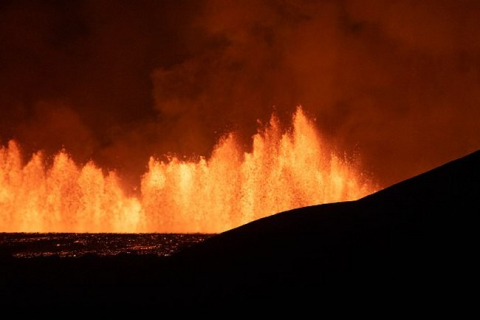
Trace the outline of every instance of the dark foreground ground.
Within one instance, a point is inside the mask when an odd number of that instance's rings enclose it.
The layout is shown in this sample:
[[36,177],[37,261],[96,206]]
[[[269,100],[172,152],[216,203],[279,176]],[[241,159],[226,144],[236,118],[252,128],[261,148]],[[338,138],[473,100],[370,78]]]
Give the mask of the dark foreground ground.
[[134,256],[143,255],[169,256],[194,244],[201,242],[216,234],[185,233],[67,233],[0,233],[0,257],[31,258],[53,257],[72,258],[78,258],[86,256],[97,256],[104,257],[113,256],[121,254]]
[[395,305],[398,310],[416,304],[427,304],[438,310],[453,303],[463,310],[467,305],[476,305],[475,293],[478,289],[478,227],[477,218],[480,213],[480,150],[356,201],[313,206],[280,213],[214,236],[167,257],[146,254],[140,255],[123,254],[103,257],[88,255],[78,258],[45,257],[41,258],[16,259],[4,253],[0,260],[0,303],[11,306],[69,306],[74,307],[99,306],[156,306],[159,310],[195,307],[229,308],[234,311],[252,308],[325,308],[332,302],[341,302],[345,308],[351,308],[354,301],[375,309],[386,303]]

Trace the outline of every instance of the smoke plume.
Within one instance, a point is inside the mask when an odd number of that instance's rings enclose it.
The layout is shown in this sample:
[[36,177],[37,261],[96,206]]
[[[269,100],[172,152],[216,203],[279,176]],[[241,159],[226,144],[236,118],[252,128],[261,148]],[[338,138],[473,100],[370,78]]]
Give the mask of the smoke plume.
[[247,149],[260,124],[267,122],[274,111],[282,121],[288,121],[297,106],[302,105],[306,113],[315,119],[318,129],[339,152],[360,157],[366,171],[374,175],[381,185],[388,186],[480,148],[480,2],[471,0],[381,1],[370,0],[318,1],[301,0],[167,1],[20,0],[0,3],[0,137],[2,144],[15,138],[22,147],[26,157],[39,149],[51,156],[63,148],[80,164],[92,160],[103,168],[117,170],[129,186],[135,185],[146,170],[149,156],[161,157],[172,152],[187,157],[209,155],[219,138],[229,132],[237,132]]

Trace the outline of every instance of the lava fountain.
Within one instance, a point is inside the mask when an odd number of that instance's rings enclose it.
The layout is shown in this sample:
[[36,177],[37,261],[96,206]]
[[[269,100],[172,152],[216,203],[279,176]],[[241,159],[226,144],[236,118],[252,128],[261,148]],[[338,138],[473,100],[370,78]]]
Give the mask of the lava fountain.
[[316,130],[312,121],[307,118],[302,108],[298,107],[292,118],[292,126],[283,131],[277,117],[273,114],[268,124],[254,134],[251,152],[242,151],[232,132],[219,141],[208,159],[202,157],[195,160],[181,160],[177,157],[171,157],[167,162],[150,157],[147,172],[142,176],[139,196],[127,196],[115,171],[105,173],[92,162],[82,166],[77,165],[65,151],[57,153],[48,167],[43,154],[40,150],[24,163],[17,143],[13,140],[0,149],[0,232],[75,232],[140,233],[147,232],[170,233],[219,233],[260,218],[291,209],[310,205],[358,199],[377,190],[376,186],[363,174],[357,164],[333,153]]

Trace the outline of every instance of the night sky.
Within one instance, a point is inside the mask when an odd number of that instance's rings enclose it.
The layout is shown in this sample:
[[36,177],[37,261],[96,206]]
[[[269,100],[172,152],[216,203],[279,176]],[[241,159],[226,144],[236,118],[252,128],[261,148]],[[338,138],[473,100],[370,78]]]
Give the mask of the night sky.
[[169,153],[185,156],[208,156],[221,135],[234,131],[241,135],[246,150],[260,123],[267,123],[274,110],[286,124],[298,104],[302,105],[306,113],[315,119],[318,129],[340,154],[359,156],[366,172],[373,174],[382,186],[387,186],[428,170],[480,148],[480,2],[475,0],[373,1],[369,0],[319,1],[267,1],[137,0],[133,1],[93,0],[1,0],[0,5],[0,143],[5,146],[11,138],[19,142],[27,158],[33,152],[40,150],[51,156],[64,148],[78,164],[92,160],[103,168],[116,170],[129,185],[135,185],[146,170],[149,156],[161,157]]

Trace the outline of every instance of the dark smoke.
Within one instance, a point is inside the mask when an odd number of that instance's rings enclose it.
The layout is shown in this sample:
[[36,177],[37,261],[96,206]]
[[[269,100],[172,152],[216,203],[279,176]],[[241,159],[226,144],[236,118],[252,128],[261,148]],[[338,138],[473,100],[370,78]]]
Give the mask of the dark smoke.
[[285,122],[299,103],[315,119],[319,129],[341,152],[360,155],[366,171],[371,172],[384,187],[480,148],[480,5],[478,1],[431,0],[421,1],[247,1],[164,1],[22,0],[0,2],[0,138],[4,144],[10,139],[17,138],[27,155],[41,148],[51,155],[64,147],[77,162],[83,163],[91,159],[104,168],[118,170],[130,184],[134,185],[145,171],[149,157],[175,153],[185,156],[208,155],[219,137],[230,131],[240,132],[246,147],[258,127],[257,120],[266,123],[274,109]]

